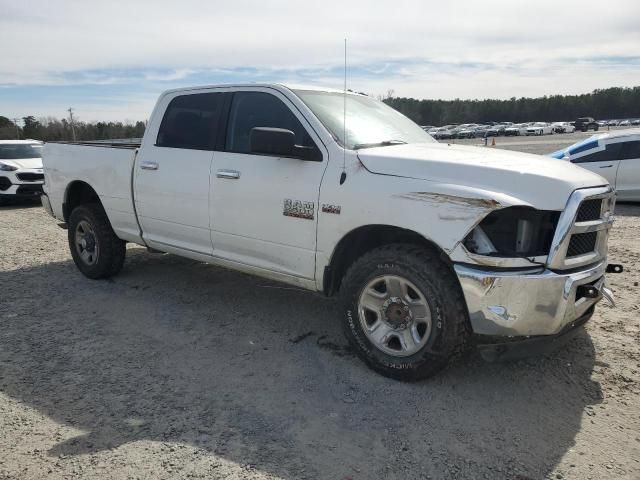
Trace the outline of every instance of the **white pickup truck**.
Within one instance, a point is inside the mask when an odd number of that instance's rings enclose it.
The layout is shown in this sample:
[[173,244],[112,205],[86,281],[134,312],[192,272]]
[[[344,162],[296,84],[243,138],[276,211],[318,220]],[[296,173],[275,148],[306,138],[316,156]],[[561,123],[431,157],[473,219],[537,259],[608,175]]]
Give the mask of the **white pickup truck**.
[[71,144],[47,143],[44,148],[45,208],[67,228],[71,255],[82,273],[93,280],[114,275],[124,266],[126,242],[266,277],[329,295],[339,293],[344,305],[343,329],[358,355],[374,370],[400,380],[417,380],[435,374],[472,339],[488,357],[510,356],[521,345],[545,347],[591,318],[596,302],[610,294],[604,285],[606,271],[615,271],[607,262],[607,237],[613,221],[614,194],[604,178],[566,162],[508,151],[437,143],[417,125],[383,103],[360,93],[252,84],[170,90],[160,96],[140,145]]

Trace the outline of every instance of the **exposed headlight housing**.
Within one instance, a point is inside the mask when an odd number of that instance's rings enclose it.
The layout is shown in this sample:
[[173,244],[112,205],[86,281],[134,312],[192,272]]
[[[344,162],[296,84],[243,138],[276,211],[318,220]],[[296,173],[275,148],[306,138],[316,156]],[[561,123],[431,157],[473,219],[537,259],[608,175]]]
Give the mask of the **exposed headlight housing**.
[[0,171],[14,171],[18,169],[17,167],[1,162],[0,163]]
[[493,211],[488,215],[468,234],[463,243],[465,247],[470,253],[487,256],[506,258],[528,258],[548,255],[560,214],[558,211],[537,210],[532,208],[516,206]]

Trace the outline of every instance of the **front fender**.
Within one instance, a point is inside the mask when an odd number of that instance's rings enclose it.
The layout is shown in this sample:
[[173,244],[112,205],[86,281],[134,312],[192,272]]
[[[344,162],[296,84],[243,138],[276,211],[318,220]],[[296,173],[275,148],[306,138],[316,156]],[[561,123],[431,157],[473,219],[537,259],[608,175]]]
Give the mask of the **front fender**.
[[[356,174],[350,174],[347,182],[348,188],[334,188],[321,191],[318,225],[316,276],[318,285],[322,285],[324,268],[329,265],[335,248],[341,239],[357,228],[372,225],[385,225],[412,231],[434,244],[449,256],[473,227],[492,211],[514,205],[532,206],[507,194],[471,187],[431,182],[419,179],[373,174],[363,169]],[[338,214],[335,210],[322,211],[325,204],[340,207]]]

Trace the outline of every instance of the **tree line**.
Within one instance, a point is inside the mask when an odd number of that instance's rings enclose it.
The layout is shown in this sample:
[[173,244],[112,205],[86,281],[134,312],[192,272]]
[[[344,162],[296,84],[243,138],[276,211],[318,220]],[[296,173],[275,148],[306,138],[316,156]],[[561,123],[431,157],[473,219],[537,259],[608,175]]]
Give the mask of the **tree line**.
[[580,117],[593,117],[597,119],[617,119],[640,118],[640,87],[624,88],[597,89],[590,93],[578,95],[555,95],[536,98],[511,98],[507,100],[492,99],[478,100],[420,100],[412,98],[394,97],[392,90],[384,97],[383,101],[421,125],[433,125],[438,126],[456,123],[483,123],[493,121],[508,121],[519,123],[534,121],[572,121]]
[[[454,123],[482,123],[493,121],[527,122],[532,121],[572,121],[579,117],[588,116],[600,119],[640,118],[640,87],[624,88],[615,87],[595,90],[590,93],[578,95],[557,95],[534,98],[513,98],[506,100],[493,99],[477,100],[423,100],[394,96],[392,89],[382,98],[387,104],[406,115],[421,125],[444,125]],[[9,118],[0,116],[0,139],[28,138],[46,141],[69,141],[73,139],[73,132],[79,141],[142,137],[147,123],[140,121],[135,123],[113,122],[90,122],[74,121],[72,126],[69,120],[50,117],[37,118],[33,116],[22,117],[22,126],[17,125]]]
[[72,141],[75,132],[76,141],[84,141],[142,137],[145,129],[145,122],[139,121],[134,123],[116,122],[93,122],[73,121],[73,127],[67,118],[60,119],[53,117],[43,117],[37,119],[33,116],[22,117],[22,126],[17,125],[13,120],[0,115],[0,139],[33,139],[47,141]]

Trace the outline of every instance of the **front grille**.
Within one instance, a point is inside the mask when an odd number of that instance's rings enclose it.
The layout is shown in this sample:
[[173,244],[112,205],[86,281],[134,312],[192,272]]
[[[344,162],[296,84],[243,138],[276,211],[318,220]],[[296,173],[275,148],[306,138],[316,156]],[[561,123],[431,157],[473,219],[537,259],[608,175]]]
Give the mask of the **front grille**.
[[24,173],[19,173],[15,176],[19,179],[23,181],[37,181],[44,180],[44,174],[40,173],[35,173],[28,172]]
[[39,185],[19,185],[16,191],[16,194],[21,195],[39,195],[43,193],[43,190],[42,185],[37,184]]
[[551,269],[572,269],[595,264],[606,260],[608,234],[613,222],[613,209],[615,202],[615,195],[609,186],[579,189],[574,191],[571,195],[564,210],[561,215],[548,258],[548,264]]
[[573,257],[593,252],[595,250],[598,232],[589,232],[585,233],[573,234],[570,241],[567,251],[567,257]]
[[3,176],[0,176],[0,191],[4,191],[10,188],[12,184],[8,178]]
[[580,206],[577,215],[576,222],[583,222],[597,220],[601,218],[602,202],[601,198],[597,199],[585,200]]

